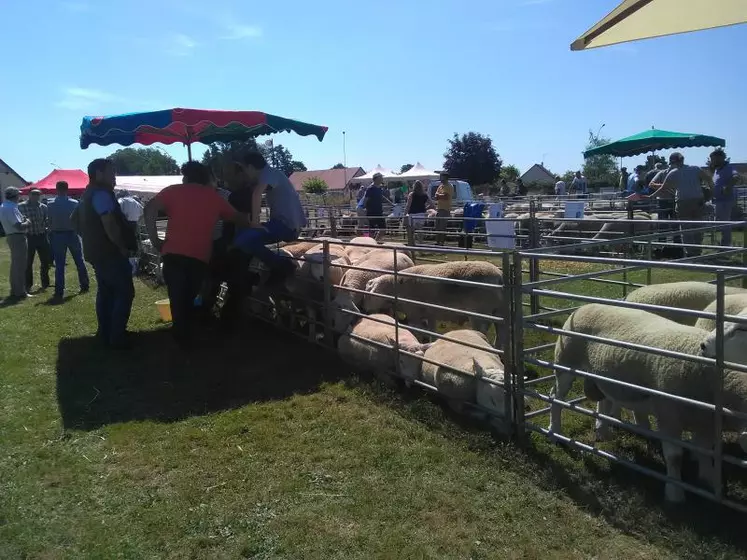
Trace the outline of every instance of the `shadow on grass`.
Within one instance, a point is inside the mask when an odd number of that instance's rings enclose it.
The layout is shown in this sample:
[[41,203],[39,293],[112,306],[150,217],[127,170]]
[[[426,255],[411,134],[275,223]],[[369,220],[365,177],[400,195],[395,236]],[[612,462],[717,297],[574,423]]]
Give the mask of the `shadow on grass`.
[[[594,458],[587,454],[559,445],[561,454],[581,463],[580,469],[570,469],[557,456],[558,451],[550,451],[554,444],[544,443],[540,445],[528,444],[521,449],[539,470],[542,485],[549,489],[561,489],[576,503],[626,533],[644,537],[647,541],[666,546],[682,557],[697,558],[721,556],[717,551],[693,550],[683,537],[679,542],[672,531],[691,532],[700,538],[699,546],[707,548],[717,543],[739,550],[743,558],[747,552],[747,535],[744,530],[747,515],[689,493],[684,504],[671,505],[664,502],[664,483],[653,478],[636,472],[622,465]],[[615,444],[614,453],[644,467],[664,473],[663,462],[636,445],[624,441]],[[697,480],[697,466],[686,456],[686,462],[683,466],[683,480],[698,487],[704,487]],[[725,469],[725,477],[730,477],[729,469]],[[666,526],[661,523],[664,518],[668,522]]]
[[[686,504],[671,506],[664,502],[664,484],[650,477],[635,472],[625,467],[543,439],[523,444],[489,433],[483,424],[452,413],[436,395],[425,396],[417,389],[402,393],[370,388],[369,393],[376,400],[393,406],[404,416],[425,425],[428,429],[450,438],[467,441],[469,449],[490,458],[498,456],[500,466],[530,480],[551,493],[561,492],[589,514],[599,517],[622,532],[672,550],[679,558],[734,557],[747,557],[747,533],[744,529],[747,516],[736,511],[688,493]],[[664,473],[664,467],[659,453],[653,455],[646,451],[644,440],[617,438],[614,447],[614,453],[640,465]],[[745,473],[732,465],[725,465],[724,476],[733,487],[737,483],[743,493],[746,485]],[[686,459],[682,474],[685,481],[698,486],[694,459]],[[738,457],[744,455],[730,444],[725,450]],[[740,499],[730,487],[728,496],[732,499]]]
[[58,347],[57,378],[58,404],[64,427],[88,430],[112,423],[146,419],[169,422],[196,415],[239,407],[248,403],[284,399],[294,394],[312,392],[318,389],[321,383],[339,381],[347,372],[335,356],[321,348],[301,341],[260,322],[249,322],[233,337],[226,341],[217,335],[206,337],[187,361],[175,348],[168,329],[132,333],[133,350],[126,352],[110,350],[102,346],[92,337],[61,340]]
[[76,297],[77,296],[73,294],[69,294],[60,298],[56,297],[53,295],[45,300],[35,303],[35,306],[57,306],[62,305]]

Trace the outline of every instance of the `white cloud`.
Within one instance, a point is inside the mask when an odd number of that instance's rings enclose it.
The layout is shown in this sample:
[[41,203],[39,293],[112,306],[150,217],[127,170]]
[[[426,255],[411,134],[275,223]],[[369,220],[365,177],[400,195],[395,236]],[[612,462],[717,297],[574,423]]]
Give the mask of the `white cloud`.
[[237,40],[258,38],[262,36],[263,32],[262,28],[258,26],[235,23],[227,23],[225,26],[226,32],[222,37],[223,39],[230,40]]
[[103,104],[115,102],[121,100],[117,96],[100,90],[75,87],[69,87],[62,90],[63,96],[55,105],[59,107],[72,110],[82,110],[95,108]]
[[185,34],[177,33],[172,36],[168,41],[168,45],[165,51],[174,56],[187,56],[191,55],[198,44],[197,42]]

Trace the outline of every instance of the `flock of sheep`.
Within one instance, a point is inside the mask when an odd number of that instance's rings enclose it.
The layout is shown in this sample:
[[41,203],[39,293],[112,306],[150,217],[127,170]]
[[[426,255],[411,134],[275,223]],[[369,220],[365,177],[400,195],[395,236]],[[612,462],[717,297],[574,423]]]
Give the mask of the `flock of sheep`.
[[[340,356],[352,365],[367,368],[387,383],[392,381],[390,374],[395,370],[408,386],[417,381],[435,388],[457,410],[466,412],[467,402],[488,409],[495,415],[504,416],[506,399],[503,383],[504,366],[494,344],[497,338],[508,336],[502,271],[492,263],[481,261],[460,261],[415,265],[409,247],[394,243],[381,244],[369,237],[357,237],[347,243],[327,237],[329,259],[325,266],[323,238],[312,242],[300,242],[282,247],[279,251],[296,260],[297,270],[285,283],[284,291],[267,292],[261,286],[254,292],[252,313],[283,314],[293,317],[295,311],[308,322],[310,338],[316,338],[315,323],[322,322],[331,327]],[[452,330],[433,342],[433,333],[441,321],[461,325],[469,321],[470,329]],[[333,293],[327,294],[331,305],[325,310],[325,267]],[[398,316],[406,315],[407,326],[394,322],[395,306]],[[256,273],[261,276],[267,272],[257,263]],[[497,335],[490,337],[490,327],[494,324]]]
[[[716,358],[716,331],[713,319],[697,318],[668,310],[647,311],[610,305],[587,304],[573,312],[562,327],[564,331],[627,343],[623,346],[608,345],[591,338],[562,335],[556,341],[554,363],[563,368],[556,368],[553,397],[564,402],[575,377],[572,370],[590,372],[628,385],[602,381],[598,378],[584,377],[584,393],[587,398],[598,403],[596,412],[619,419],[622,407],[632,411],[637,425],[650,430],[649,416],[653,416],[662,435],[679,440],[685,432],[692,432],[693,445],[713,451],[715,444],[715,412],[663,396],[663,393],[714,404],[719,381],[716,367],[696,358]],[[627,302],[713,313],[716,309],[716,286],[703,282],[676,282],[641,287],[626,298]],[[747,373],[726,368],[723,373],[723,407],[733,411],[747,413]],[[724,327],[723,345],[725,362],[747,365],[747,332],[740,322],[727,322]],[[681,481],[683,450],[681,446],[661,440],[668,477]],[[725,314],[747,316],[747,290],[726,287]],[[723,421],[723,431],[739,433],[738,443],[747,452],[747,421],[726,415]],[[715,473],[712,455],[698,454],[699,478],[710,487],[714,487]],[[562,434],[561,404],[551,405],[550,432]],[[668,483],[665,490],[665,498],[672,503],[684,501],[684,490],[676,484]],[[645,346],[692,356],[695,360],[686,360],[670,355],[653,354],[631,346]],[[609,438],[609,425],[598,419],[596,425],[597,440]],[[647,393],[634,389],[630,385],[647,388]]]
[[[316,323],[321,309],[323,323],[334,332],[336,348],[343,359],[358,368],[367,368],[386,381],[394,370],[410,385],[416,382],[434,387],[456,410],[506,419],[511,417],[511,401],[505,389],[504,366],[497,348],[508,336],[508,307],[501,269],[486,261],[461,261],[415,265],[409,247],[393,243],[381,244],[364,236],[347,243],[327,237],[328,252],[320,240],[290,244],[279,250],[297,261],[297,269],[282,291],[265,292],[260,286],[255,292],[253,313],[303,310],[310,326]],[[716,334],[714,320],[689,316],[666,309],[648,311],[609,305],[587,304],[572,312],[562,329],[582,336],[562,334],[556,339],[554,399],[565,400],[580,369],[614,381],[584,377],[584,392],[602,414],[620,419],[621,408],[631,410],[639,427],[650,428],[649,417],[654,416],[659,433],[679,441],[685,431],[692,433],[694,445],[710,450],[714,447],[714,413],[662,396],[662,392],[713,404],[717,389],[716,368],[702,359],[716,357]],[[628,302],[696,311],[715,312],[716,286],[702,282],[679,282],[642,287],[627,296]],[[747,413],[747,373],[725,368],[723,378],[723,407]],[[740,323],[727,323],[723,331],[724,360],[747,365],[747,333]],[[661,442],[668,476],[681,481],[682,447],[665,441]],[[726,288],[725,313],[747,317],[747,289]],[[726,415],[722,430],[739,433],[739,444],[747,452],[747,422]],[[712,486],[714,481],[713,455],[699,455],[699,477]],[[561,404],[552,403],[550,432],[562,435]],[[439,322],[463,324],[468,319],[471,329],[458,329],[433,337]],[[679,502],[685,498],[682,487],[669,483],[664,494],[668,501]],[[597,439],[609,437],[609,425],[597,419]],[[633,345],[662,349],[671,355],[653,354]],[[601,343],[598,338],[615,340],[627,346]],[[679,353],[694,357],[691,362],[670,353]],[[495,325],[495,339],[488,337],[491,324]],[[636,391],[631,385],[646,388],[647,392]],[[397,323],[403,314],[408,325]]]

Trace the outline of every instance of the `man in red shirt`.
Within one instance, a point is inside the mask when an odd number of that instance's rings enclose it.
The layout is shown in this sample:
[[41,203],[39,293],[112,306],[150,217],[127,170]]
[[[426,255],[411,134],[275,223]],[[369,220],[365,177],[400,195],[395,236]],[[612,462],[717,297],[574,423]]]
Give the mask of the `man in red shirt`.
[[[218,220],[233,222],[240,226],[249,226],[248,216],[238,212],[214,189],[214,178],[210,168],[198,162],[188,162],[182,166],[183,184],[170,186],[163,190],[147,204],[144,210],[145,224],[150,240],[163,256],[163,274],[169,296],[172,318],[173,335],[181,348],[188,351],[192,345],[192,329],[197,315],[194,301],[200,290],[206,274],[212,251],[214,229]],[[158,236],[156,222],[159,212],[166,214],[168,218],[166,238],[163,242]]]

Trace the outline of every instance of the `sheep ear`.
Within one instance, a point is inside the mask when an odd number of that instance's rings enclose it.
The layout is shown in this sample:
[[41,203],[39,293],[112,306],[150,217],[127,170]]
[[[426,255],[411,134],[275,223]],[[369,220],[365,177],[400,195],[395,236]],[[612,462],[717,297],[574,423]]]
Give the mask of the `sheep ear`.
[[482,378],[487,377],[486,373],[484,369],[475,358],[472,358],[473,364],[473,368],[475,373],[475,377],[480,378]]
[[394,340],[391,336],[387,335],[386,338],[390,346],[396,350],[398,349],[398,345],[395,339]]
[[436,343],[434,342],[430,342],[426,343],[422,343],[420,346],[420,350],[424,353],[429,349]]

